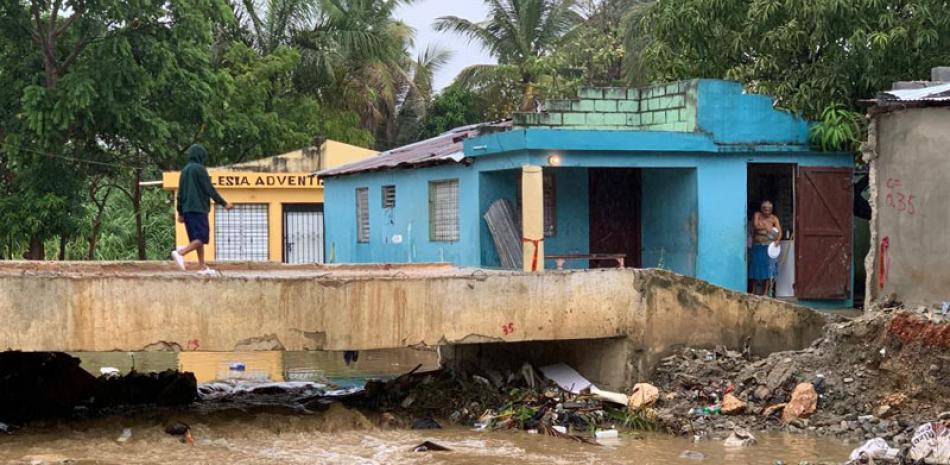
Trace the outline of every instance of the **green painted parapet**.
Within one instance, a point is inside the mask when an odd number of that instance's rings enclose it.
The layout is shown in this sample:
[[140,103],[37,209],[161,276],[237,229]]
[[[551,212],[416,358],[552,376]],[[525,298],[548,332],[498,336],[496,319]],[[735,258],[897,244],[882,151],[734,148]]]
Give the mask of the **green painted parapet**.
[[514,115],[515,126],[588,129],[660,131],[694,132],[697,127],[696,118],[697,80],[670,83],[640,88],[600,87],[580,87],[577,99],[547,99],[541,112],[533,113],[518,113]]

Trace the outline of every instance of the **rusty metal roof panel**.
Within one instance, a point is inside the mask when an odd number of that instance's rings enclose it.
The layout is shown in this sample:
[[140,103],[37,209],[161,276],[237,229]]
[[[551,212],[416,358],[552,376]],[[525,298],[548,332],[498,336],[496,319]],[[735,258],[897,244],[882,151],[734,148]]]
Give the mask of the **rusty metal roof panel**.
[[880,102],[901,102],[924,101],[950,101],[950,83],[943,84],[915,89],[893,90],[879,93],[877,100]]
[[461,163],[465,158],[463,147],[463,141],[468,138],[476,136],[484,132],[507,130],[512,126],[510,119],[496,122],[475,124],[456,128],[448,131],[435,137],[383,152],[376,156],[317,172],[317,176],[326,177],[389,169],[405,168],[424,165],[447,163]]

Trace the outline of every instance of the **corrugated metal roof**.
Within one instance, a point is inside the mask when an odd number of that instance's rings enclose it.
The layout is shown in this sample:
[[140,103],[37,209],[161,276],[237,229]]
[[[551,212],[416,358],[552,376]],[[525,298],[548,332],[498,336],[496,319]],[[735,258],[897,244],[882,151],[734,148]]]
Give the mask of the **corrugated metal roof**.
[[877,100],[883,102],[899,101],[903,102],[916,101],[950,101],[950,83],[949,83],[915,89],[893,90],[879,93]]
[[446,163],[459,163],[465,158],[463,148],[463,141],[470,137],[476,136],[484,132],[506,130],[512,127],[510,119],[496,122],[475,124],[456,128],[448,131],[435,137],[380,153],[379,155],[341,166],[317,172],[317,176],[326,177],[389,169],[402,168],[423,165]]

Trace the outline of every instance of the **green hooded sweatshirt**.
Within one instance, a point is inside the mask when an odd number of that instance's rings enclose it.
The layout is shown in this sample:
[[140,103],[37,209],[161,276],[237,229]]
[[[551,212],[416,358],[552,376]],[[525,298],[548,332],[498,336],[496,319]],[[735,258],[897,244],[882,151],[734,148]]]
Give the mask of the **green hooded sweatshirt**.
[[226,205],[227,201],[216,191],[206,170],[204,164],[208,155],[206,150],[201,144],[194,144],[186,150],[187,163],[180,173],[179,186],[177,196],[177,208],[179,215],[183,213],[208,213],[210,209],[210,200],[212,199],[219,205]]

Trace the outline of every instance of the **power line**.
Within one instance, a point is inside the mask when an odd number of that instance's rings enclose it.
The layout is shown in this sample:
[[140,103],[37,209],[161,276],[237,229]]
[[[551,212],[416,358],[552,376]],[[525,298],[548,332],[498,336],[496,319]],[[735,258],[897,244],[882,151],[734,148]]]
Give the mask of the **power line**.
[[132,165],[115,162],[108,162],[84,159],[63,155],[54,154],[26,147],[0,142],[0,145],[44,156],[50,158],[55,158],[79,163],[83,163],[102,166],[135,169],[147,169],[150,168],[146,166]]

